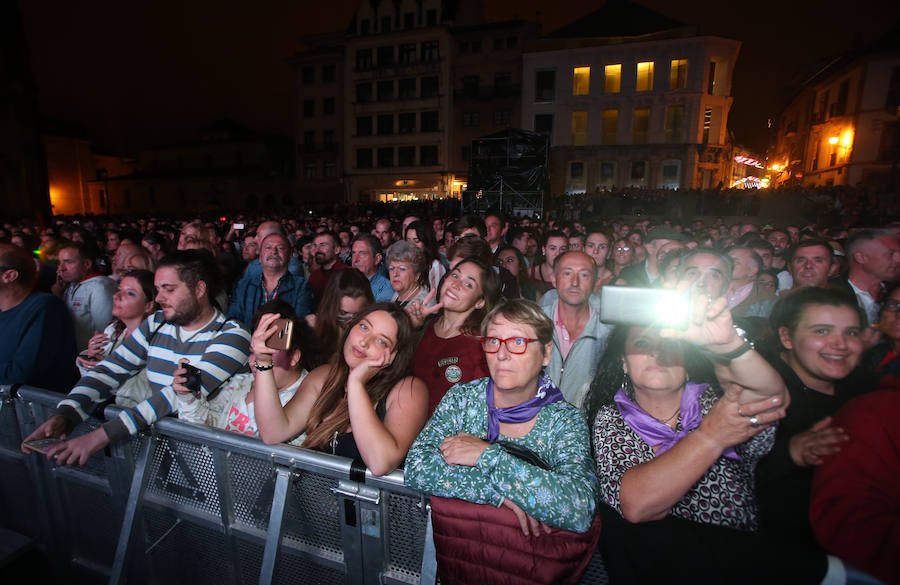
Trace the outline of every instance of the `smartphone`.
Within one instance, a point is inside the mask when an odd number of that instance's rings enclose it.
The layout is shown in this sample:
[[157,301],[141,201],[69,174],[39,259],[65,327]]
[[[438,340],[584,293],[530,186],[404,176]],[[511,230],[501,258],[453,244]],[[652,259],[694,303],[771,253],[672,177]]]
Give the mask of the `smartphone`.
[[635,325],[673,329],[686,329],[689,321],[689,306],[687,294],[671,290],[650,288],[639,288],[623,286],[604,286],[601,295],[600,318],[603,323]]
[[285,350],[289,348],[291,344],[293,329],[293,321],[286,318],[279,318],[274,321],[278,328],[266,341],[266,346],[272,349]]
[[23,446],[33,452],[45,453],[48,448],[59,443],[63,442],[61,439],[53,437],[49,438],[39,439],[23,442]]
[[233,229],[236,230],[241,230],[245,229],[245,224],[241,223],[237,223],[233,224]]
[[189,389],[195,398],[201,398],[202,393],[201,392],[201,371],[197,368],[189,363],[185,363],[180,366],[186,370],[185,376],[187,379],[184,384],[185,387]]

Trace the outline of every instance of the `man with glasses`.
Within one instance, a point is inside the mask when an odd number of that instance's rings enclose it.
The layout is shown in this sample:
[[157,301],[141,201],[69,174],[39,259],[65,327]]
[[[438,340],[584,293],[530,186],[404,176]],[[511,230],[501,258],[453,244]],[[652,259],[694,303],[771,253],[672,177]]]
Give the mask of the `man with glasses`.
[[597,364],[606,346],[608,336],[611,329],[600,321],[600,299],[592,293],[598,269],[592,258],[584,252],[568,251],[559,256],[555,263],[554,276],[555,289],[549,291],[541,298],[540,305],[545,314],[553,321],[554,327],[550,361],[545,371],[560,389],[567,401],[581,408],[595,373]]
[[75,366],[76,355],[74,326],[64,303],[53,295],[33,290],[37,277],[37,265],[34,258],[25,250],[9,244],[0,244],[0,330],[3,334],[0,338],[0,384],[27,384],[60,392],[66,392],[78,380],[78,372]]
[[650,229],[647,235],[645,247],[647,252],[645,261],[627,266],[622,270],[616,283],[623,283],[628,286],[645,288],[655,285],[660,278],[657,253],[659,249],[672,242],[683,242],[685,238],[682,234],[670,228],[663,226],[658,226]]

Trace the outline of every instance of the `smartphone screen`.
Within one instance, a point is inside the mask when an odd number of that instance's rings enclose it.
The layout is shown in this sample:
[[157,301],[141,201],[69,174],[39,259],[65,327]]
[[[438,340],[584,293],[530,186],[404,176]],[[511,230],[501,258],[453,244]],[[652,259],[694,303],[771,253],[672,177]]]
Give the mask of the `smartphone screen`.
[[685,329],[688,324],[689,311],[688,298],[686,294],[672,290],[618,286],[607,286],[602,289],[600,316],[602,322],[674,329]]
[[43,453],[50,447],[59,443],[63,442],[60,438],[49,438],[33,440],[24,442],[23,446],[32,451]]

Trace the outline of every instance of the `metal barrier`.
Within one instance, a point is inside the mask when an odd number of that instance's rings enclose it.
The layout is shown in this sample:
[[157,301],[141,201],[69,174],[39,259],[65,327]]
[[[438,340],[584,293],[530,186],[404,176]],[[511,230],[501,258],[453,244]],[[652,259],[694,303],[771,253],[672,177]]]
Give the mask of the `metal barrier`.
[[[50,415],[61,395],[40,389],[21,387],[15,400],[8,387],[0,390],[0,525],[35,538],[50,559],[62,567],[75,565],[93,572],[115,585],[122,583],[286,583],[433,584],[435,580],[434,551],[426,551],[429,527],[427,496],[405,486],[400,470],[380,478],[353,468],[350,460],[286,445],[268,446],[252,438],[170,418],[159,420],[149,432],[95,454],[84,467],[58,467],[35,455],[22,455],[18,444]],[[581,583],[603,583],[607,578],[598,554]],[[99,426],[99,420],[79,427],[76,436]],[[111,405],[104,414],[109,418],[120,411]]]

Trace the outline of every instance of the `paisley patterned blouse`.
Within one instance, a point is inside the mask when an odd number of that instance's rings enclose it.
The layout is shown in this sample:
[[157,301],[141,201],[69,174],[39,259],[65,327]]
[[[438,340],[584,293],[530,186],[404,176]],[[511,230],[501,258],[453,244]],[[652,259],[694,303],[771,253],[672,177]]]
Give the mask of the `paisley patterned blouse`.
[[406,484],[430,494],[499,506],[508,498],[537,520],[558,528],[583,533],[590,528],[596,507],[597,481],[592,469],[588,430],[582,411],[563,401],[550,404],[541,409],[531,431],[523,438],[510,438],[500,434],[500,439],[528,447],[548,463],[551,470],[545,470],[527,463],[511,455],[500,445],[494,444],[482,453],[474,467],[447,464],[441,455],[440,447],[444,439],[464,432],[483,439],[487,436],[488,417],[486,391],[488,377],[454,385],[443,398],[434,414],[412,446],[406,459],[405,478]]
[[[773,448],[776,426],[772,425],[746,442],[733,447],[741,460],[720,457],[670,511],[672,515],[699,523],[723,526],[746,531],[758,531],[758,504],[754,492],[756,463]],[[603,407],[597,414],[593,427],[597,474],[600,479],[600,491],[602,500],[621,513],[619,490],[624,473],[630,468],[652,460],[655,456],[653,449],[638,436],[624,421],[615,404]],[[700,394],[699,400],[702,413],[706,415],[718,399],[718,395],[710,386]]]

